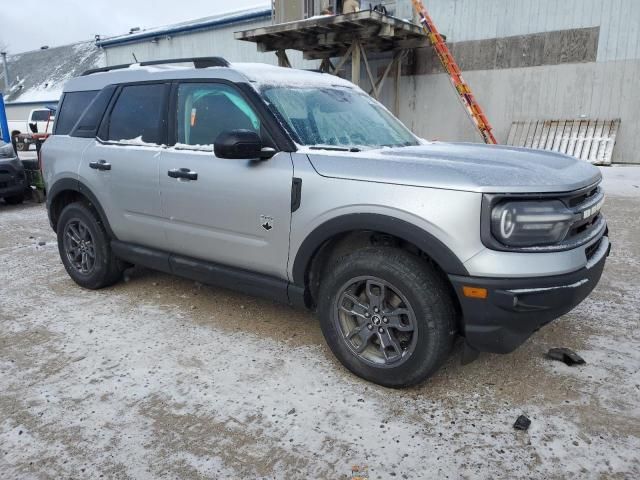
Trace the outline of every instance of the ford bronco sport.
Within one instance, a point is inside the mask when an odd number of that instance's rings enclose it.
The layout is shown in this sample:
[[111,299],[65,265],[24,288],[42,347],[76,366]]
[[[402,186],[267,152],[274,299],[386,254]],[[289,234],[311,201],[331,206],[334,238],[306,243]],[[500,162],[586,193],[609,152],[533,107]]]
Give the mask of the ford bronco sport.
[[331,75],[253,64],[230,64],[219,58],[198,58],[186,66],[177,61],[152,62],[92,71],[66,84],[53,134],[42,149],[50,223],[57,233],[60,256],[70,277],[83,288],[98,289],[117,282],[126,264],[135,264],[312,309],[319,314],[321,329],[332,351],[349,370],[368,380],[391,387],[410,386],[430,376],[446,359],[457,336],[464,338],[463,356],[470,361],[479,351],[509,353],[543,325],[564,314],[583,300],[598,283],[610,248],[606,222],[600,212],[604,197],[598,168],[562,154],[509,147],[429,142],[417,138],[382,106],[351,83]]

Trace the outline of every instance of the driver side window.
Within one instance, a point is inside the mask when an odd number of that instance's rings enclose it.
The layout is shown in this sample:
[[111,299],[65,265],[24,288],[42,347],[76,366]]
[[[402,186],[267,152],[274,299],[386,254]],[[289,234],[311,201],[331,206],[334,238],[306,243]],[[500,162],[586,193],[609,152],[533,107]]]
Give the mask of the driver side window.
[[254,131],[259,134],[261,133],[261,122],[253,109],[235,89],[225,84],[205,83],[184,83],[179,85],[177,97],[177,143],[183,145],[212,147],[220,133],[225,131],[241,129]]

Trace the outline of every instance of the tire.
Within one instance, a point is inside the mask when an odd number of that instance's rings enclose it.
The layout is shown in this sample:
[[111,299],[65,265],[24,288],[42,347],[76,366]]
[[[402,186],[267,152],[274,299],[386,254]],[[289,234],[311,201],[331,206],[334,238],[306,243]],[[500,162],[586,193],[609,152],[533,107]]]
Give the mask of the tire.
[[78,202],[67,205],[63,210],[58,220],[57,231],[58,247],[61,259],[69,276],[80,286],[89,289],[100,289],[115,284],[122,276],[123,266],[113,253],[110,246],[110,239],[96,212],[85,203]]
[[16,195],[4,197],[5,202],[9,205],[15,205],[22,204],[24,201],[24,194],[21,193]]
[[[342,257],[325,270],[319,292],[318,310],[322,332],[331,350],[345,367],[362,378],[387,387],[400,388],[417,384],[429,377],[440,367],[450,353],[456,333],[457,313],[450,290],[439,274],[424,260],[406,251],[389,247],[368,247]],[[348,336],[357,332],[350,340]]]

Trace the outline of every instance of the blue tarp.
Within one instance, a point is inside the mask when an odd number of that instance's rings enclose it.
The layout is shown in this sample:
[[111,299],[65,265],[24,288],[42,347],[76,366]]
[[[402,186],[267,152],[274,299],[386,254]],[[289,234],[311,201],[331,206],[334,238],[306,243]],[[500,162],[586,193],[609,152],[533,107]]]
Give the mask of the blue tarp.
[[2,93],[0,93],[0,136],[6,143],[10,143],[10,133],[8,128],[8,124],[4,100]]

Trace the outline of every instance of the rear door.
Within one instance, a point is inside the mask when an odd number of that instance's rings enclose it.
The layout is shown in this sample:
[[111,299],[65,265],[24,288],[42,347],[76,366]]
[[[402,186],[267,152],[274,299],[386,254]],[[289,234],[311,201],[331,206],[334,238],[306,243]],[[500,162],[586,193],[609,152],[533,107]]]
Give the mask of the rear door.
[[[256,131],[267,144],[273,144],[263,120],[250,101],[232,84],[212,81],[175,83],[171,104],[171,143],[178,142],[163,152],[160,161],[160,177],[163,210],[168,219],[166,226],[168,244],[171,252],[286,279],[291,209],[291,197],[293,170],[291,155],[285,152],[278,153],[269,160],[217,158],[213,151],[213,143],[220,133],[227,130],[244,129]],[[191,178],[173,178],[172,172],[189,171]]]
[[109,219],[111,229],[120,240],[166,250],[166,245],[161,208],[158,172],[160,157],[166,143],[167,105],[170,83],[145,83],[120,86],[103,120],[95,142],[85,151],[81,168],[81,176],[90,179],[90,184],[99,185],[101,191],[108,191],[108,196],[99,199]]

